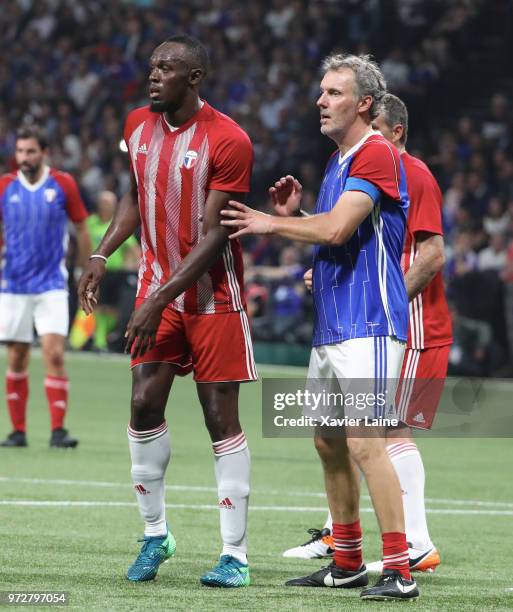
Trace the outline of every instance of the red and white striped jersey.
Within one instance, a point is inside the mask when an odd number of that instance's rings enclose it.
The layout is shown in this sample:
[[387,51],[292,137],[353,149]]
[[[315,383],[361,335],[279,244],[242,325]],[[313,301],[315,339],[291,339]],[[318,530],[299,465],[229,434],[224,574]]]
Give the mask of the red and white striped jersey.
[[[404,152],[401,157],[407,181],[410,203],[402,261],[403,270],[405,275],[418,253],[415,236],[418,232],[426,232],[443,235],[442,222],[442,194],[436,181],[426,164],[419,159]],[[409,303],[409,319],[408,348],[420,349],[452,344],[452,328],[450,314],[445,295],[442,273],[438,272],[426,288]]]
[[[163,114],[151,112],[147,106],[133,110],[127,117],[124,134],[129,153],[131,168],[136,180],[141,221],[141,240],[142,254],[139,271],[138,297],[147,298],[171,277],[181,262],[202,238],[202,222],[205,203],[210,190],[245,193],[249,191],[253,154],[251,141],[245,132],[231,119],[204,102],[202,108],[187,122],[177,129],[171,127],[165,120]],[[169,305],[180,312],[208,314],[243,310],[244,306],[242,251],[238,241],[229,241],[222,255],[209,271]]]

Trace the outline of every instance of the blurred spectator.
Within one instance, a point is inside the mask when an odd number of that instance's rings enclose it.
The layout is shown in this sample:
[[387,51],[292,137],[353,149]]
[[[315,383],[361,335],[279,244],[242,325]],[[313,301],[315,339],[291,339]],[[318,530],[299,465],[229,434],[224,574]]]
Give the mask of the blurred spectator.
[[445,273],[449,278],[462,276],[467,273],[477,269],[477,255],[473,249],[473,237],[471,233],[467,231],[459,234],[456,238],[452,251],[449,256],[445,269]]
[[265,24],[271,29],[274,36],[278,38],[283,38],[287,35],[290,23],[294,17],[298,4],[287,0],[274,0],[272,3],[272,7],[267,13],[265,17]]
[[392,92],[400,96],[408,87],[410,82],[410,67],[404,59],[402,50],[398,47],[391,50],[389,54],[385,58],[381,64],[381,68],[386,80],[388,89]]
[[492,236],[496,234],[504,234],[508,229],[511,220],[509,211],[504,211],[501,199],[497,197],[492,197],[489,201],[487,213],[483,220],[483,226],[485,231]]
[[458,212],[465,193],[465,176],[463,172],[456,172],[453,176],[449,187],[444,194],[443,201],[443,214],[444,226],[447,233],[451,233],[457,223]]
[[504,238],[502,234],[496,233],[491,237],[489,246],[481,250],[478,254],[478,259],[477,268],[482,271],[490,270],[498,272],[502,270],[506,264],[507,256],[505,242]]
[[98,198],[100,192],[104,187],[104,175],[100,167],[93,162],[86,154],[81,159],[79,171],[80,171],[79,178],[80,185],[84,191],[86,196],[86,200],[89,206],[93,202]]
[[99,81],[99,77],[89,69],[87,61],[83,59],[79,62],[75,75],[70,82],[68,90],[69,96],[76,106],[80,111],[84,110],[90,99],[95,94]]
[[500,93],[493,95],[490,101],[490,107],[488,116],[482,124],[482,135],[488,140],[502,141],[503,142],[507,135],[508,122],[511,122],[509,107],[509,103],[507,97]]
[[461,207],[467,210],[474,219],[481,219],[487,211],[489,198],[490,198],[490,189],[486,182],[482,173],[477,171],[473,171],[468,173],[467,180],[467,187],[466,192],[461,203]]

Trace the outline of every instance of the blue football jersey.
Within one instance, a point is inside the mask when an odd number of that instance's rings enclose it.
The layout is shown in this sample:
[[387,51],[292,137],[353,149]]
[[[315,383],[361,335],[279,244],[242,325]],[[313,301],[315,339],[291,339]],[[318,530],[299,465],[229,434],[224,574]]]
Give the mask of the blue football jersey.
[[409,202],[405,177],[398,152],[382,135],[374,132],[364,138],[343,156],[338,152],[329,159],[317,201],[316,214],[332,210],[344,191],[362,191],[370,196],[374,204],[371,212],[346,244],[339,246],[315,245],[313,254],[314,346],[338,343],[353,338],[380,336],[392,336],[403,341],[407,340],[408,302],[401,265],[401,260]]
[[36,294],[52,290],[67,288],[67,274],[65,259],[68,241],[67,225],[69,219],[75,222],[81,222],[88,216],[74,179],[68,174],[45,167],[42,178],[34,184],[29,183],[21,172],[2,176],[0,180],[0,214],[3,230],[3,246],[0,291],[5,293],[24,294]]

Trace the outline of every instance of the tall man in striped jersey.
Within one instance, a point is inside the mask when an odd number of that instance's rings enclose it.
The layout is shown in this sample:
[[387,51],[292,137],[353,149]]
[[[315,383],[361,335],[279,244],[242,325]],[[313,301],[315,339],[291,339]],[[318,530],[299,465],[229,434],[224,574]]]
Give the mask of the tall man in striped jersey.
[[65,261],[68,239],[68,221],[72,221],[75,226],[81,264],[85,263],[91,251],[90,239],[85,221],[88,215],[73,176],[47,166],[47,138],[35,125],[18,129],[15,153],[19,171],[0,177],[0,218],[3,226],[4,248],[2,263],[0,293],[0,341],[8,344],[7,355],[6,395],[13,431],[0,445],[4,447],[27,447],[26,430],[26,408],[29,391],[28,368],[34,325],[40,338],[46,376],[44,385],[49,407],[51,431],[50,447],[74,448],[79,440],[70,436],[64,425],[68,402],[68,379],[64,363],[65,345],[69,322],[67,280]]
[[[408,340],[401,375],[403,381],[398,394],[398,415],[401,419],[400,427],[387,429],[387,451],[397,472],[402,490],[406,533],[409,544],[410,569],[417,571],[433,571],[440,564],[440,556],[430,538],[427,525],[424,497],[425,474],[422,460],[409,428],[431,429],[447,372],[449,351],[452,338],[450,314],[445,296],[441,270],[444,262],[444,252],[441,208],[442,196],[436,181],[426,165],[420,160],[407,153],[405,148],[408,129],[408,114],[405,104],[393,94],[386,94],[382,100],[378,117],[372,123],[399,151],[407,179],[410,204],[402,263],[409,302],[409,321]],[[284,556],[308,559],[326,557],[333,555],[332,523],[330,515],[322,530],[311,530],[314,537],[303,545],[285,551]],[[382,562],[367,565],[369,571],[381,571]],[[311,273],[306,273],[305,281],[311,288]]]
[[233,121],[199,98],[199,86],[208,68],[208,54],[200,42],[188,36],[174,36],[156,48],[151,56],[149,80],[150,106],[134,110],[128,116],[124,133],[131,163],[132,189],[123,198],[112,222],[78,285],[81,302],[86,312],[94,310],[97,289],[105,271],[105,260],[141,225],[142,252],[136,307],[127,329],[127,350],[131,352],[133,381],[130,424],[128,430],[133,482],[145,527],[143,548],[126,575],[132,581],[152,580],[156,575],[160,564],[175,553],[176,544],[166,522],[164,494],[166,469],[170,458],[170,440],[165,417],[165,407],[174,377],[193,372],[213,450],[218,491],[223,549],[218,565],[200,579],[205,586],[236,587],[249,585],[246,532],[251,457],[238,418],[239,382],[257,379],[244,300],[242,257],[239,242],[228,241],[229,231],[220,225],[219,212],[231,197],[242,198],[249,189],[253,147],[246,133]]
[[[255,211],[240,203],[231,202],[232,208],[222,211],[227,226],[240,228],[232,237],[250,233],[277,235],[315,245],[313,269],[314,327],[313,347],[308,374],[309,379],[336,379],[342,391],[352,379],[368,379],[372,386],[387,390],[387,381],[399,377],[407,334],[408,302],[400,265],[408,204],[405,180],[397,150],[370,126],[380,100],[385,93],[385,83],[379,68],[366,56],[332,55],[325,60],[321,91],[317,104],[320,110],[321,132],[335,141],[339,148],[329,160],[317,201],[316,214],[306,218],[271,216]],[[359,479],[355,463],[365,476],[382,533],[384,570],[376,585],[361,591],[361,597],[367,599],[410,599],[418,596],[418,589],[410,574],[399,481],[386,451],[383,428],[369,427],[367,433],[346,427],[345,436],[333,437],[320,429],[316,432],[315,443],[323,464],[327,496],[333,519],[335,553],[333,563],[311,575],[289,581],[289,586],[320,586],[349,588],[368,585],[368,578],[362,555],[362,535],[359,517]],[[296,191],[294,178],[273,187],[272,195],[278,209],[299,210],[300,194]]]

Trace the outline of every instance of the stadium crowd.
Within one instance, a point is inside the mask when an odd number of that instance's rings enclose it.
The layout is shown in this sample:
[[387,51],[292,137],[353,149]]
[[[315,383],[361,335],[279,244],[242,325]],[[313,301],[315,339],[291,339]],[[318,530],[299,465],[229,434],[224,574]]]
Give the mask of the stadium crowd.
[[[123,121],[130,109],[147,103],[147,60],[156,44],[173,34],[187,32],[208,43],[213,66],[202,92],[212,105],[233,117],[249,134],[254,144],[255,160],[250,203],[267,207],[267,187],[282,174],[294,174],[304,186],[303,208],[312,210],[330,147],[318,132],[318,112],[314,103],[318,93],[318,68],[323,57],[333,49],[374,54],[381,65],[391,91],[405,100],[411,116],[408,150],[428,162],[444,193],[447,292],[452,305],[455,341],[451,355],[452,373],[480,375],[510,374],[513,360],[513,121],[508,110],[506,90],[482,89],[474,101],[471,90],[462,103],[457,75],[467,65],[469,44],[475,37],[485,4],[483,0],[267,0],[246,5],[232,0],[169,2],[161,0],[3,0],[0,21],[0,172],[12,169],[16,128],[23,123],[36,122],[49,134],[51,164],[75,175],[90,212],[97,212],[102,193],[111,192],[119,197],[130,185],[126,157],[121,145]],[[263,238],[249,240],[246,245],[247,292],[255,339],[307,343],[310,338],[310,300],[303,287],[302,274],[309,265],[310,249]],[[486,3],[487,10],[508,11],[500,0]]]

